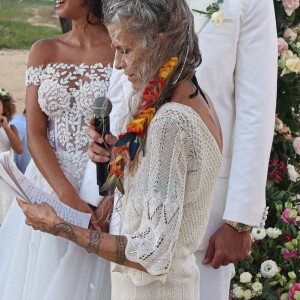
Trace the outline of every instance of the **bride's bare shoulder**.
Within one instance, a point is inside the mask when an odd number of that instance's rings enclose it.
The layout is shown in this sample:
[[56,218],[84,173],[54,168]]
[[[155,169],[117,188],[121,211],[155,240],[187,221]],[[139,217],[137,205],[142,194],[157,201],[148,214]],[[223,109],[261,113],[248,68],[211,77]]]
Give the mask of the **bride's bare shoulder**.
[[56,55],[60,42],[62,36],[57,36],[57,37],[46,39],[40,40],[34,43],[31,48],[30,50],[28,62],[28,67],[34,66],[33,67],[44,65],[48,64],[47,63],[52,61],[54,56]]

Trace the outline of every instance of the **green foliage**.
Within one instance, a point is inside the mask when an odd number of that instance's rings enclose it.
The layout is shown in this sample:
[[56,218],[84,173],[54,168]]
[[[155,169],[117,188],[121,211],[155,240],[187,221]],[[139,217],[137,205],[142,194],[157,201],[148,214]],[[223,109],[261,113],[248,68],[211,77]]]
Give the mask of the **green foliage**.
[[[19,22],[2,22],[0,29],[0,48],[19,49],[29,49],[34,42],[42,38],[50,38],[60,33],[60,31],[52,28],[43,26],[39,26],[39,27],[26,24]],[[2,35],[1,32],[6,33]]]
[[19,49],[29,49],[34,42],[40,39],[49,38],[61,34],[60,24],[58,20],[52,18],[52,14],[54,7],[54,2],[34,1],[36,2],[28,1],[21,2],[13,1],[0,1],[0,48]]
[[[279,52],[278,76],[277,109],[274,137],[271,154],[266,192],[267,204],[269,208],[269,213],[264,230],[253,229],[252,234],[253,243],[251,253],[247,259],[236,264],[237,271],[232,281],[232,291],[231,298],[236,299],[279,300],[293,300],[298,299],[292,289],[300,290],[300,150],[293,144],[298,141],[300,145],[300,25],[300,8],[296,9],[289,17],[281,1],[274,0],[278,33],[281,43],[289,48]],[[269,260],[275,271],[268,277],[261,264]],[[245,271],[252,275],[249,282],[242,282],[240,275],[245,276]],[[259,292],[253,290],[253,282],[260,283],[262,288]],[[252,292],[251,298],[243,296],[243,292],[249,288]],[[292,29],[295,37],[288,37],[285,31],[288,28]]]

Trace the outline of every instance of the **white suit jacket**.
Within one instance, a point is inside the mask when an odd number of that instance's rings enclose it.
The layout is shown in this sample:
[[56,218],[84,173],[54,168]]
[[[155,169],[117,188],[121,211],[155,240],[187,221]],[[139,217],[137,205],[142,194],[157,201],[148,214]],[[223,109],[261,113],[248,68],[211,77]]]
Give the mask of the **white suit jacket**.
[[[223,162],[215,192],[207,232],[200,248],[205,249],[210,236],[214,233],[224,220],[231,220],[254,226],[264,226],[263,216],[265,209],[265,187],[267,176],[269,157],[273,138],[277,82],[277,36],[273,0],[225,0],[221,7],[225,14],[224,24],[217,26],[210,21],[202,28],[198,36],[203,61],[197,70],[197,77],[200,86],[212,99],[222,127],[224,145],[223,150]],[[200,0],[190,0],[190,6],[199,5]]]
[[[209,238],[225,220],[231,220],[255,226],[263,226],[263,216],[265,208],[265,189],[270,151],[273,137],[275,113],[277,74],[277,36],[273,4],[273,0],[225,0],[221,7],[225,15],[224,23],[217,26],[205,16],[195,13],[195,28],[199,37],[199,43],[203,61],[197,70],[197,76],[200,87],[207,93],[213,102],[221,123],[224,141],[223,156],[223,162],[215,192],[207,232],[200,249],[206,249]],[[124,102],[131,90],[131,86],[122,72],[115,70],[111,79],[110,98],[113,103],[113,110],[111,116],[112,129],[120,116],[124,114]],[[187,1],[192,9],[204,10],[214,1],[208,0],[191,0]],[[117,233],[113,220],[111,229],[113,233]]]

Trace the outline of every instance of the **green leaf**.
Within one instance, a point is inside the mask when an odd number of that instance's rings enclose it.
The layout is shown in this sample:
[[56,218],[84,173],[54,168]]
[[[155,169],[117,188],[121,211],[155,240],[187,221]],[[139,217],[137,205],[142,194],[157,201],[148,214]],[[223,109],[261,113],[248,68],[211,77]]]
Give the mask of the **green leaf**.
[[201,14],[208,15],[207,12],[202,11],[194,9],[191,10]]
[[295,225],[293,224],[292,223],[290,227],[294,236],[297,236],[298,231]]
[[119,177],[116,182],[116,185],[121,194],[124,195],[125,193],[125,192],[121,179],[121,177]]
[[115,183],[118,178],[118,176],[117,175],[113,173],[114,174],[112,174],[108,177],[106,181],[103,185],[99,190],[99,192],[102,192],[107,190]]
[[142,152],[144,158],[145,155],[145,141],[144,143],[145,140],[138,136],[138,138]]

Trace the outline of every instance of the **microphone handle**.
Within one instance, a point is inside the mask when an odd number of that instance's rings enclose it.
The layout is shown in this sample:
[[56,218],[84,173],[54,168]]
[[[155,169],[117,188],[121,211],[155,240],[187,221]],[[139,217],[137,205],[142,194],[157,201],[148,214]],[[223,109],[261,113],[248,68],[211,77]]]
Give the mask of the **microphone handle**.
[[[108,174],[109,162],[104,162],[102,163],[98,162],[96,163],[97,177],[97,184],[99,188],[99,195],[102,196],[106,196],[109,194],[109,190],[108,190],[101,192],[100,191],[101,188],[106,181],[108,176]],[[105,138],[105,135],[110,133],[110,123],[109,116],[102,118],[95,118],[95,130],[102,135],[103,139]],[[99,145],[108,150],[107,146],[103,143]]]

